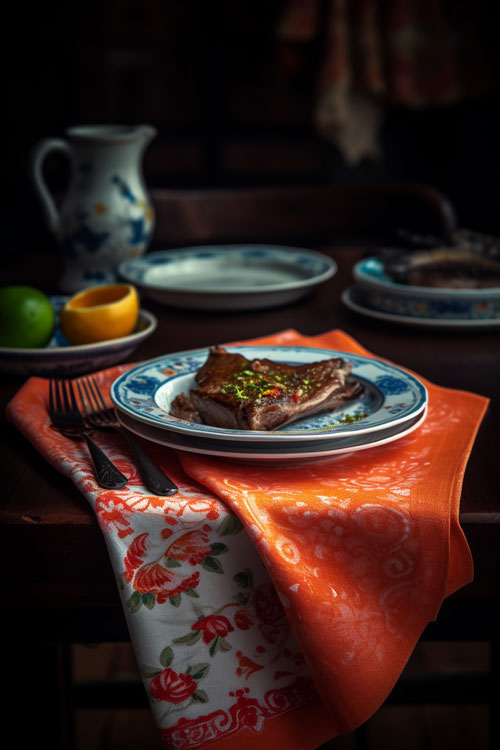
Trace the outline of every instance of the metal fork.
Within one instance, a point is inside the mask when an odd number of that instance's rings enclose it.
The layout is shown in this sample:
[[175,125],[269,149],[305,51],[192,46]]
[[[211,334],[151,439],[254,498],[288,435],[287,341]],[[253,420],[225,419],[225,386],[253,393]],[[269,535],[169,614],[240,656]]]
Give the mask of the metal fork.
[[53,427],[69,438],[83,438],[86,442],[94,467],[99,484],[106,489],[116,489],[124,487],[128,480],[117,468],[90,437],[93,430],[86,425],[77,403],[72,381],[54,378],[49,381],[49,416]]
[[128,430],[122,426],[117,417],[114,407],[108,407],[100,390],[95,378],[88,376],[77,381],[77,388],[84,408],[86,421],[93,429],[113,429],[124,435],[134,453],[145,485],[155,494],[169,496],[177,493],[178,488],[156,463],[152,459]]

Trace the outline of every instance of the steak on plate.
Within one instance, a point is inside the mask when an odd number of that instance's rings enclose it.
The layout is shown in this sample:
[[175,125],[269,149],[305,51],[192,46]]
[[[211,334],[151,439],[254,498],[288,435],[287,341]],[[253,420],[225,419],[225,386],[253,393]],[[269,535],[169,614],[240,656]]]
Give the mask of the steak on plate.
[[[264,359],[249,360],[239,353],[232,353],[221,347],[212,347],[207,359],[195,376],[197,388],[191,389],[188,400],[186,394],[179,394],[171,404],[171,415],[184,419],[188,419],[223,428],[245,430],[272,430],[290,423],[305,416],[336,409],[346,401],[357,397],[363,390],[362,384],[350,375],[351,366],[340,357],[301,365],[291,365]],[[196,416],[190,418],[186,402],[190,403]]]

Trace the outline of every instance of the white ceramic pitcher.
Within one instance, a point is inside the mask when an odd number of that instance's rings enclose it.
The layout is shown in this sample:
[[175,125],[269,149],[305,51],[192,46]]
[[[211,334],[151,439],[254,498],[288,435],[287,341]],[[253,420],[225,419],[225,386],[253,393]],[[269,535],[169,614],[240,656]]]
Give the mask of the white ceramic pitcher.
[[[115,282],[116,278],[115,269],[121,261],[144,253],[149,244],[154,226],[154,210],[144,182],[142,167],[142,160],[145,149],[156,134],[156,130],[148,125],[129,126],[121,125],[82,125],[69,128],[65,131],[66,139],[50,138],[40,141],[34,149],[32,160],[32,175],[36,191],[40,199],[49,229],[54,232],[62,250],[63,260],[63,272],[59,282],[59,290],[71,293],[92,285]],[[48,154],[55,151],[63,152],[69,159],[71,167],[69,184],[60,206],[57,206],[43,176],[43,164]]]

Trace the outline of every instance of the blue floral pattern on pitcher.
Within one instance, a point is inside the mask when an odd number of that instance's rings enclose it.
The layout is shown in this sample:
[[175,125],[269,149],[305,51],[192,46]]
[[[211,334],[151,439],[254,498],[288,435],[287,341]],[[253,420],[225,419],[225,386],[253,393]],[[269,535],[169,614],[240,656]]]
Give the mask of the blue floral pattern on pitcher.
[[[110,283],[117,280],[117,267],[122,261],[142,255],[149,245],[154,227],[154,210],[143,180],[141,160],[144,150],[157,131],[149,126],[79,126],[66,130],[67,140],[47,139],[38,144],[34,157],[34,178],[49,226],[54,232],[61,245],[65,267],[59,286],[62,291],[73,292],[97,283]],[[63,151],[70,161],[71,173],[69,186],[59,211],[42,177],[42,164],[48,153],[54,150]]]

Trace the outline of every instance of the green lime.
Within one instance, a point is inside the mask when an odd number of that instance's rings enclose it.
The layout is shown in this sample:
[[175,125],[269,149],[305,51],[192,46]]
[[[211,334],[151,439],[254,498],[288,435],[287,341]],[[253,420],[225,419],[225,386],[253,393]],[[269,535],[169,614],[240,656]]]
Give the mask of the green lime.
[[14,286],[0,287],[0,346],[4,347],[27,348],[43,347],[47,344],[53,333],[55,326],[55,312],[49,299],[44,293],[33,287],[20,285]]

